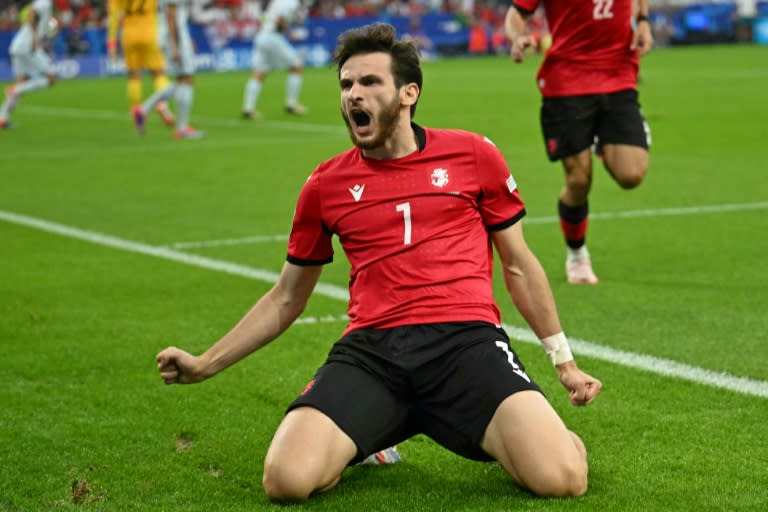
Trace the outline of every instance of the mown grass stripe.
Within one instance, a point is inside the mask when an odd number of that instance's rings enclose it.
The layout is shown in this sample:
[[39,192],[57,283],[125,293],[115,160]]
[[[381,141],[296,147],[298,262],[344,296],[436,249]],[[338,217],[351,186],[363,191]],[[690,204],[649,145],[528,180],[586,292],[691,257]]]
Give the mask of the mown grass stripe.
[[[768,382],[713,371],[662,358],[615,349],[591,341],[569,338],[574,352],[578,354],[636,369],[707,385],[747,395],[768,398]],[[113,236],[69,226],[11,212],[0,210],[0,220],[112,248],[146,255],[270,283],[274,283],[278,277],[277,273],[270,271],[182,252],[175,250],[126,240]],[[314,292],[326,297],[348,302],[348,290],[332,284],[319,283]],[[503,326],[512,338],[531,343],[539,343],[534,334],[529,329],[508,325]],[[339,317],[328,316],[317,321],[338,321]],[[301,323],[312,323],[306,319]]]

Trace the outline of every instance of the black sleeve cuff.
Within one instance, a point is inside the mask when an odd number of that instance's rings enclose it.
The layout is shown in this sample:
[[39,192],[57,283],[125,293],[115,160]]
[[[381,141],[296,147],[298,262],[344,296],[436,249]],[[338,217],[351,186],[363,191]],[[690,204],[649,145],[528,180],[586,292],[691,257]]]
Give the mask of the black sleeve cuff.
[[524,208],[513,217],[501,223],[493,225],[487,226],[488,231],[500,231],[509,227],[521,220],[526,214],[526,210]]
[[290,263],[299,266],[318,266],[327,264],[333,262],[333,255],[323,260],[308,260],[296,258],[290,255],[287,255],[286,260]]

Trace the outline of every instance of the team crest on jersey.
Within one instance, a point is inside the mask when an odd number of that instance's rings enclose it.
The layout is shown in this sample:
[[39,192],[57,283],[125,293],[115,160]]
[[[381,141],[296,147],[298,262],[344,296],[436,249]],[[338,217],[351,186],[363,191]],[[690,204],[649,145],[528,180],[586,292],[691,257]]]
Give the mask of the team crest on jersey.
[[432,171],[431,178],[431,182],[434,186],[441,187],[445,187],[449,182],[448,170],[443,168],[437,168]]

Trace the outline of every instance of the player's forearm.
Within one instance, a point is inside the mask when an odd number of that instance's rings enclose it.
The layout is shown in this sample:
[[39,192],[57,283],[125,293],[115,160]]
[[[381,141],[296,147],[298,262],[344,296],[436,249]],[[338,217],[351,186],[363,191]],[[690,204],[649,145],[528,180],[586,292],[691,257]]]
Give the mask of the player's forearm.
[[30,8],[27,17],[26,21],[30,26],[30,27],[35,34],[37,30],[38,18],[38,14],[34,9]]
[[27,22],[30,26],[32,34],[33,46],[36,46],[40,38],[40,33],[39,35],[37,30],[38,20],[38,15],[35,10],[30,8],[27,17]]
[[232,329],[222,338],[207,350],[200,358],[202,364],[200,370],[206,379],[231,366],[272,341],[288,328],[302,312],[306,303],[293,303],[282,298],[278,285],[260,299]]
[[649,14],[649,0],[636,0],[636,17],[643,17],[647,18]]
[[648,0],[636,0],[635,7],[635,16],[633,25],[634,31],[630,50],[637,51],[637,54],[641,57],[647,54],[651,49],[653,45],[653,36],[648,15],[649,13],[649,7]]
[[506,37],[511,41],[522,35],[527,35],[527,23],[526,19],[514,5],[513,5],[508,8],[505,18],[504,28]]
[[172,49],[178,48],[179,42],[178,28],[177,24],[176,13],[176,6],[172,4],[167,7],[166,17],[168,28],[169,40],[171,44]]
[[120,24],[122,16],[122,11],[117,4],[115,0],[111,0],[108,5],[107,30],[107,40],[108,46],[112,46],[114,47],[117,36],[118,28]]
[[286,33],[289,27],[289,24],[287,19],[283,16],[279,16],[277,20],[275,25],[278,31],[282,33]]
[[562,331],[562,329],[554,299],[547,277],[538,260],[530,251],[528,256],[523,259],[517,266],[504,268],[504,276],[506,286],[516,307],[538,338],[543,339]]

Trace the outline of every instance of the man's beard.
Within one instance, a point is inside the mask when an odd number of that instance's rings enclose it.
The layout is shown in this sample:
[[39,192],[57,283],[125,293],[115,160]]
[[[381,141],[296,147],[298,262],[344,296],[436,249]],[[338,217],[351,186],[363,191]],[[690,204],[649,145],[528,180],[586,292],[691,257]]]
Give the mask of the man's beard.
[[377,134],[372,139],[365,141],[359,141],[356,136],[350,124],[347,114],[342,110],[342,116],[347,126],[350,137],[353,143],[359,148],[363,150],[372,150],[384,146],[387,141],[395,131],[399,123],[400,117],[400,104],[399,95],[395,94],[393,100],[386,105],[378,115],[375,125],[376,125]]

